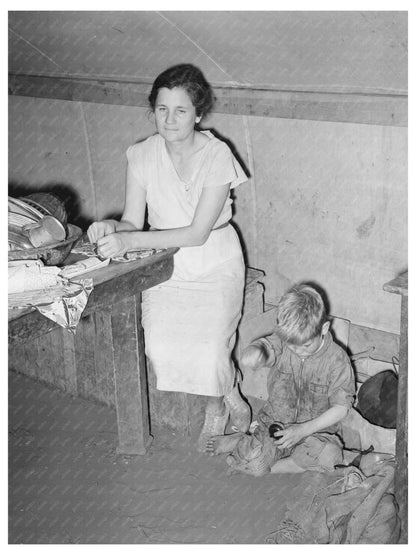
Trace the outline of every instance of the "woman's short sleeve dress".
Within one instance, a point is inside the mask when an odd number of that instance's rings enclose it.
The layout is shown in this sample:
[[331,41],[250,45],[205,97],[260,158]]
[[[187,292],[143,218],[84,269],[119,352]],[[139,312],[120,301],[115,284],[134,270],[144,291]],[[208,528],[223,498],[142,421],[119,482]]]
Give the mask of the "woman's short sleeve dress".
[[[245,269],[240,242],[233,227],[225,224],[231,219],[232,199],[228,198],[211,234],[203,246],[181,248],[174,256],[174,269],[172,277],[167,281],[148,290],[143,293],[142,323],[144,328],[146,353],[156,377],[157,389],[221,397],[232,389],[235,378],[235,370],[231,357],[235,342],[236,329],[240,318],[243,299]],[[203,187],[212,187],[230,183],[232,189],[248,179],[227,145],[213,136],[210,132],[203,131],[210,139],[196,157],[191,179],[187,182],[181,181],[166,149],[164,138],[157,134],[130,147],[127,152],[127,158],[137,186],[145,188],[148,211],[148,222],[151,227],[160,230],[186,226],[191,224]]]

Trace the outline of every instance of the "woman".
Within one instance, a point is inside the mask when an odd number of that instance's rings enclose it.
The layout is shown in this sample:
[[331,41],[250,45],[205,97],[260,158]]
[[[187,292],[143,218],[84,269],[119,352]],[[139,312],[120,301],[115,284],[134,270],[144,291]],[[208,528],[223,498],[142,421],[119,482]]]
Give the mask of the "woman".
[[[235,369],[231,357],[242,306],[245,271],[241,247],[235,230],[229,223],[231,212],[230,190],[248,179],[226,144],[216,138],[208,131],[199,130],[199,123],[212,107],[214,100],[212,89],[199,69],[189,64],[179,64],[161,73],[154,82],[149,98],[149,103],[154,114],[157,133],[127,150],[128,162],[125,207],[121,221],[107,220],[93,223],[88,230],[89,241],[96,243],[100,256],[110,258],[138,248],[158,248],[181,247],[174,257],[174,271],[170,280],[143,292],[143,322],[146,352],[156,376],[158,390],[177,391],[209,396],[203,428],[198,443],[198,449],[204,452],[207,438],[224,432],[229,414],[238,430],[247,431],[250,421],[250,410],[240,397]],[[146,205],[148,210],[149,231],[143,231]]]

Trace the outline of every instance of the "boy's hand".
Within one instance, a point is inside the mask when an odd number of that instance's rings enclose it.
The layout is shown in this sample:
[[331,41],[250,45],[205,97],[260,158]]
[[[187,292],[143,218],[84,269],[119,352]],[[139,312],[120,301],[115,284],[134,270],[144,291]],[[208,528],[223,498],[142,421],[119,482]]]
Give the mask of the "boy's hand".
[[299,424],[293,424],[289,425],[282,430],[278,431],[274,434],[280,437],[274,441],[275,445],[281,448],[290,448],[297,444],[309,434],[305,427],[303,423]]
[[243,350],[241,357],[239,361],[241,370],[255,370],[265,365],[267,358],[267,354],[263,346],[257,345],[250,345]]

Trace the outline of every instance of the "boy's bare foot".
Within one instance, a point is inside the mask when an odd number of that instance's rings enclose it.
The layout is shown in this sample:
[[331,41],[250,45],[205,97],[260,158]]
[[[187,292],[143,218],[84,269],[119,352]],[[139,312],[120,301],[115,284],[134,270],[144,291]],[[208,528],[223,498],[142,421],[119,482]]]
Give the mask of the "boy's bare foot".
[[243,432],[238,432],[233,434],[213,436],[207,440],[206,445],[206,452],[215,455],[230,453],[233,451],[240,439],[244,434]]

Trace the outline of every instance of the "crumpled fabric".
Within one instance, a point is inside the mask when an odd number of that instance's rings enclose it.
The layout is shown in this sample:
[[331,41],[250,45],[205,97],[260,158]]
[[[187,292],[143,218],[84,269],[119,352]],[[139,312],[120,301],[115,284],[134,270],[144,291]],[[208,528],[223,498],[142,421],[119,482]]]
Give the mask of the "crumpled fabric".
[[225,461],[230,467],[229,474],[239,472],[259,477],[269,473],[272,465],[280,458],[287,455],[287,450],[279,449],[274,442],[274,438],[269,437],[268,430],[261,426],[257,426],[251,434],[243,435],[235,448]]
[[55,266],[47,267],[39,260],[34,261],[30,260],[9,263],[8,276],[8,309],[33,307],[45,316],[71,332],[75,331],[86,305],[90,294],[93,289],[93,282],[92,278],[69,280],[59,275],[61,269]]
[[266,539],[266,543],[281,544],[382,544],[397,543],[400,535],[400,522],[397,505],[392,488],[394,473],[394,463],[379,461],[372,465],[367,462],[377,454],[363,455],[365,473],[358,468],[350,466],[329,475],[314,473],[307,473],[302,476],[294,494],[294,500],[286,513],[286,517]]
[[93,289],[93,280],[90,278],[71,282],[74,286],[73,293],[69,292],[65,295],[49,304],[36,306],[37,310],[42,314],[55,322],[62,327],[74,333],[87,303],[89,296]]

